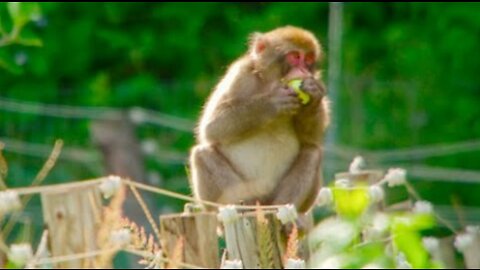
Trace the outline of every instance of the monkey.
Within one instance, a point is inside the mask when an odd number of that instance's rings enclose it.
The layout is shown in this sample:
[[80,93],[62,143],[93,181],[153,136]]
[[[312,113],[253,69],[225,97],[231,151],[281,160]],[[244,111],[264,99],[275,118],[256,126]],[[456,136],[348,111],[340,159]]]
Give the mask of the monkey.
[[[329,122],[329,103],[317,64],[323,59],[323,53],[319,40],[309,31],[295,26],[283,26],[265,33],[254,33],[250,36],[249,49],[245,54],[232,63],[207,100],[195,130],[196,144],[192,147],[189,158],[191,177],[190,182],[195,198],[225,204],[252,204],[259,203],[263,205],[294,204],[300,213],[305,213],[312,207],[322,183],[322,147],[324,135]],[[285,82],[293,79],[303,79],[302,88],[310,97],[309,103],[303,105],[294,91]]]

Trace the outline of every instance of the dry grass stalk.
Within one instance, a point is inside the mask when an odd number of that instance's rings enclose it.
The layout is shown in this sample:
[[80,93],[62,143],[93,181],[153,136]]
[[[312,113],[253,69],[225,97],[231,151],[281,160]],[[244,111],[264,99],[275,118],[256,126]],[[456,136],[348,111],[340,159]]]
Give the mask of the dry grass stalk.
[[131,233],[130,250],[134,250],[144,255],[140,261],[139,259],[139,264],[149,266],[154,265],[158,266],[161,262],[157,261],[161,258],[157,258],[161,252],[160,248],[156,242],[153,235],[147,235],[144,228],[131,221],[127,218],[123,218],[121,222],[121,227],[129,229]]
[[42,236],[33,258],[27,265],[26,268],[28,269],[32,269],[37,267],[35,267],[36,265],[38,260],[44,258],[46,258],[46,255],[48,255],[48,230],[44,230],[42,234]]
[[[272,237],[271,232],[268,225],[269,221],[265,217],[264,213],[259,206],[255,211],[256,212],[257,230],[258,250],[259,254],[260,266],[262,268],[274,268],[273,255],[273,241]],[[257,207],[259,204],[257,201]]]
[[111,252],[104,252],[96,258],[95,262],[95,266],[101,268],[106,268],[111,267],[111,263],[116,252],[117,251],[113,250],[112,251],[113,245],[110,240],[111,231],[122,228],[123,204],[125,200],[126,194],[126,189],[123,185],[113,197],[110,202],[108,206],[104,207],[103,212],[103,221],[101,226],[98,231],[97,242],[98,248],[103,251],[112,250]]
[[284,255],[283,261],[284,265],[285,265],[288,259],[298,259],[298,229],[295,223],[293,223],[293,226],[291,231],[288,237],[285,254]]
[[[32,182],[31,187],[39,186],[45,179],[48,174],[56,163],[61,152],[63,145],[63,140],[56,140],[53,148],[47,160],[42,167]],[[31,199],[32,195],[25,195],[22,199],[21,203],[23,207],[16,212],[15,211],[3,229],[1,234],[8,238],[8,234],[9,235],[20,216],[22,211]]]
[[147,219],[150,224],[155,235],[158,241],[159,244],[161,240],[159,229],[158,231],[158,226],[154,220],[152,215],[143,199],[135,186],[131,185],[129,185],[130,188],[136,199],[140,205]]

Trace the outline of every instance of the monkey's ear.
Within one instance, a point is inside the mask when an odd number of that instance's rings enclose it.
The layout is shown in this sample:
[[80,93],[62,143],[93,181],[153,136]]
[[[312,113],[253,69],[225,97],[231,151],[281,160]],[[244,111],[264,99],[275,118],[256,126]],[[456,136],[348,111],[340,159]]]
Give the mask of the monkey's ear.
[[253,58],[254,59],[258,59],[259,57],[265,50],[269,44],[269,42],[267,38],[263,34],[256,32],[258,33],[253,33],[250,38],[250,53]]

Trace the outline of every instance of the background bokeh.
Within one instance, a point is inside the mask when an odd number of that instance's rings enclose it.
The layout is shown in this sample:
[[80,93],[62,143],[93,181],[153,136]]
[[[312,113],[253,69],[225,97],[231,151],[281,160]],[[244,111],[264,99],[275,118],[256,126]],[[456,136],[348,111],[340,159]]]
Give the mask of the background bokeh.
[[[249,33],[266,31],[288,24],[303,27],[315,33],[328,54],[329,3],[39,3],[39,11],[21,30],[22,41],[0,47],[0,141],[4,142],[9,171],[6,183],[11,187],[28,186],[47,157],[55,139],[63,139],[65,145],[61,158],[46,179],[45,184],[99,177],[108,173],[99,148],[92,140],[91,123],[108,110],[123,111],[135,122],[135,134],[142,150],[145,181],[150,184],[190,195],[185,167],[188,150],[194,143],[193,126],[209,93],[229,64],[246,51]],[[441,214],[458,223],[478,223],[480,219],[480,119],[480,3],[345,3],[343,7],[340,88],[335,90],[338,97],[333,105],[334,121],[338,128],[332,148],[325,152],[325,165],[329,171],[326,181],[331,180],[333,172],[346,171],[352,158],[358,154],[364,155],[370,168],[405,167],[410,171],[409,178],[423,197],[436,203]],[[180,210],[182,202],[155,196],[156,213]],[[0,4],[1,31],[9,32],[13,26],[6,4]],[[37,199],[31,203],[29,216],[39,211]],[[328,60],[321,65],[327,82]],[[29,222],[40,226],[42,221],[32,217]]]

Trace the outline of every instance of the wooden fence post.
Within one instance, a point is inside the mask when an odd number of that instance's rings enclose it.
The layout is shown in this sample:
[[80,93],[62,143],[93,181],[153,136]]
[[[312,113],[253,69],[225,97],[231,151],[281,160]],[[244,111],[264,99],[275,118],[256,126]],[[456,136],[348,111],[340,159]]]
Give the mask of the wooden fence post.
[[439,245],[437,259],[442,263],[445,268],[451,268],[449,269],[458,268],[455,259],[455,252],[453,244],[454,240],[452,236],[447,237],[439,238],[438,237]]
[[220,264],[219,259],[219,251],[217,231],[217,218],[216,213],[208,212],[190,213],[186,212],[181,214],[164,215],[160,216],[160,231],[163,250],[168,259],[172,259],[176,248],[178,248],[180,242],[182,242],[181,247],[181,262],[207,268],[218,268]]
[[[6,262],[6,254],[2,251],[0,249],[0,269],[2,266],[3,268]],[[2,238],[2,234],[0,232],[0,238]],[[0,217],[0,222],[2,221],[2,217]],[[2,239],[0,239],[0,241],[5,241]]]
[[335,178],[336,180],[345,178],[357,183],[359,183],[371,185],[377,183],[382,178],[384,174],[383,171],[379,170],[365,170],[361,171],[352,173],[348,172],[343,172],[335,174]]
[[[97,233],[101,223],[101,202],[100,193],[95,185],[87,187],[64,188],[59,190],[52,189],[52,191],[42,193],[41,197],[44,221],[48,227],[50,244],[52,256],[63,256],[97,250]],[[62,268],[90,268],[94,267],[95,257],[73,260],[56,264],[55,267]]]
[[244,268],[249,269],[270,268],[281,269],[283,264],[282,259],[284,252],[284,241],[281,236],[282,225],[274,212],[263,212],[260,219],[257,212],[244,212],[238,214],[238,217],[223,222],[225,238],[228,254],[228,260],[240,260]]
[[480,267],[480,229],[474,226],[470,226],[472,227],[467,226],[466,231],[470,238],[471,236],[471,243],[469,244],[467,249],[463,251],[464,260],[465,264],[465,267],[469,269],[479,269]]

